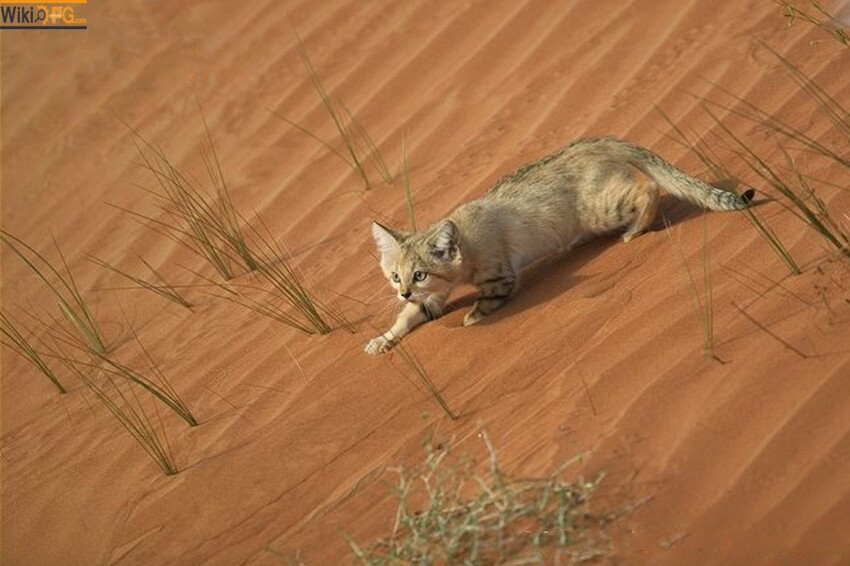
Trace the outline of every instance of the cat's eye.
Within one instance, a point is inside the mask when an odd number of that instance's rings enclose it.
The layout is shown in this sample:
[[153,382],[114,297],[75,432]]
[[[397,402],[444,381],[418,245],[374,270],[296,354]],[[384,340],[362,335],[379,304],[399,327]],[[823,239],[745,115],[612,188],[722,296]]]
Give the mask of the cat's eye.
[[421,282],[425,280],[427,278],[428,274],[425,272],[419,271],[415,271],[417,272],[414,272],[413,278],[415,282]]
[[394,272],[392,273],[391,274],[391,278],[394,283],[400,283],[400,278],[398,274],[399,273]]

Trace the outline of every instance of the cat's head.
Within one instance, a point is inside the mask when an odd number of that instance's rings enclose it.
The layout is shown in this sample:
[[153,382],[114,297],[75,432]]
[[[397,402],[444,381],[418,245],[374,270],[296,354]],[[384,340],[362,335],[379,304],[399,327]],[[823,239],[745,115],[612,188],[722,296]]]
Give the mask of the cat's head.
[[410,233],[393,230],[384,226],[377,222],[373,222],[372,230],[380,255],[381,268],[393,287],[397,291],[399,299],[427,306],[436,300],[443,301],[455,285],[460,273],[462,258],[458,227],[450,220],[446,219],[421,232]]

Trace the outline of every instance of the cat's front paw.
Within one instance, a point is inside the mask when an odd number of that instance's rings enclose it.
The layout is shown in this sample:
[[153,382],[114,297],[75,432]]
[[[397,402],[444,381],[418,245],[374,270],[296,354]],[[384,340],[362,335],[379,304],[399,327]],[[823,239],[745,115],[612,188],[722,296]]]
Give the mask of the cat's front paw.
[[395,341],[390,340],[381,335],[368,342],[365,348],[365,352],[372,355],[376,355],[388,352],[395,344]]

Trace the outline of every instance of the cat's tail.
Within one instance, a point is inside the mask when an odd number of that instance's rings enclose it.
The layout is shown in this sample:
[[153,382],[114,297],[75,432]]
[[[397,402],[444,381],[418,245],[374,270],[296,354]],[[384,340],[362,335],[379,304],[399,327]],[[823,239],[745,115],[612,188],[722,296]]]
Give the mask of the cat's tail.
[[754,189],[749,189],[740,195],[733,192],[712,186],[680,170],[649,150],[622,140],[616,140],[620,150],[625,152],[627,161],[650,177],[662,188],[674,196],[687,200],[708,209],[721,211],[748,209],[752,201],[755,193]]

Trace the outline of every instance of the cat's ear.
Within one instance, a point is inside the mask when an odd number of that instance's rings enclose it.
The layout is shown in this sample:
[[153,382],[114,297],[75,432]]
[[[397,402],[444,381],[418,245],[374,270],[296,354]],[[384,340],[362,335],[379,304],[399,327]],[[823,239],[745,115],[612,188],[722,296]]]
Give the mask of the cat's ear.
[[446,219],[438,224],[428,241],[431,255],[436,259],[441,261],[448,262],[454,261],[459,254],[459,231],[455,223],[450,220]]
[[400,233],[386,227],[375,221],[372,224],[372,233],[379,251],[383,257],[398,250],[403,237]]

